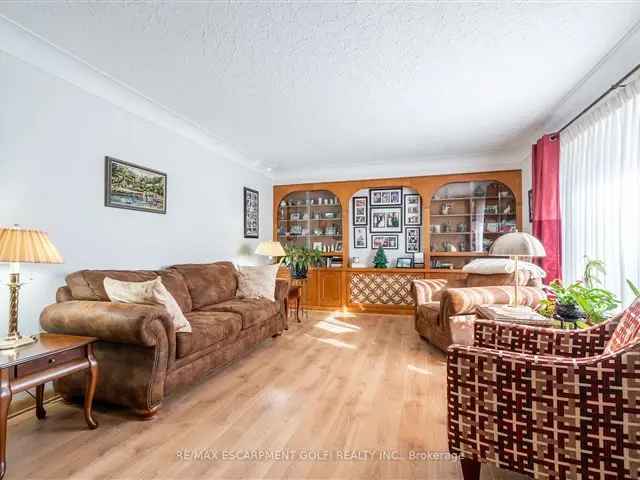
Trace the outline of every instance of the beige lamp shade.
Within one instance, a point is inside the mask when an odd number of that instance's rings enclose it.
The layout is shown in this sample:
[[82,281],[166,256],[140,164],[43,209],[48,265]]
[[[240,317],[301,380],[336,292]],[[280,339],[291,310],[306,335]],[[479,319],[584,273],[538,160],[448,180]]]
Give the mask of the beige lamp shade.
[[499,256],[510,256],[545,257],[546,253],[543,245],[536,237],[524,232],[513,232],[501,236],[495,240],[490,249],[489,254]]
[[0,227],[0,262],[23,263],[63,263],[63,260],[59,252],[49,239],[46,233],[38,230],[27,229],[23,229],[16,227]]
[[282,257],[287,255],[279,241],[266,241],[260,243],[256,249],[254,254],[275,257]]

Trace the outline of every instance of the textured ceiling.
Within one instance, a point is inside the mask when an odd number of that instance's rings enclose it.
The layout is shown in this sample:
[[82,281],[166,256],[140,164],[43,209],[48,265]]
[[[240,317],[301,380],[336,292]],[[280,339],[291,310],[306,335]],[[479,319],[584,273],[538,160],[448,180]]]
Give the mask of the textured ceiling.
[[468,157],[523,149],[531,134],[566,94],[590,71],[640,18],[640,2],[605,4],[575,2],[515,4],[505,2],[490,4],[452,3],[242,3],[184,2],[162,3],[138,2],[1,2],[1,13],[203,127],[210,135],[252,160],[283,174],[304,168],[436,161],[440,158]]

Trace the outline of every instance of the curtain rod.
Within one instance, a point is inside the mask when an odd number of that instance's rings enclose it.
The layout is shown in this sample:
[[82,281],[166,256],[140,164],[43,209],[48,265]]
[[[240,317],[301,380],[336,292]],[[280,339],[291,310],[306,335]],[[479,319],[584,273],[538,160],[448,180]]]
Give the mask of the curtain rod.
[[612,92],[617,89],[626,86],[623,82],[628,78],[635,73],[640,70],[640,64],[638,64],[630,71],[621,78],[616,82],[607,90],[594,101],[574,117],[554,134],[558,135],[565,130],[590,110]]

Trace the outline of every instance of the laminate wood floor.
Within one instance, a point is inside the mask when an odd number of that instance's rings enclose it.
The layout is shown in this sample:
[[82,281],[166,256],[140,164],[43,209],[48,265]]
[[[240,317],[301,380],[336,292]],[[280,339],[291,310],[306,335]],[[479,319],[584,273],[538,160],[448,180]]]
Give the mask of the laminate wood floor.
[[[322,479],[462,479],[459,463],[435,456],[447,450],[446,421],[446,356],[420,339],[409,316],[396,316],[310,312],[301,325],[294,322],[283,336],[265,342],[252,353],[194,386],[167,398],[155,420],[142,422],[123,410],[97,404],[95,415],[101,426],[95,431],[87,430],[80,407],[59,402],[48,406],[48,418],[39,422],[32,412],[9,420],[7,479],[252,479],[257,478]],[[522,477],[483,466],[482,479],[513,479]],[[410,451],[420,457],[410,460]],[[200,458],[185,458],[190,454]]]

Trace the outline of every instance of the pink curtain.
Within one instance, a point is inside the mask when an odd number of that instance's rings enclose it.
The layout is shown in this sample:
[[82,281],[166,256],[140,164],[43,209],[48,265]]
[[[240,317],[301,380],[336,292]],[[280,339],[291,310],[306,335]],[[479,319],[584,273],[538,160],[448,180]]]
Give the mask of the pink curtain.
[[533,216],[533,234],[541,241],[545,248],[547,256],[538,260],[541,266],[547,273],[546,284],[555,279],[562,279],[562,248],[560,202],[559,181],[560,142],[558,133],[552,135],[544,135],[532,148]]

